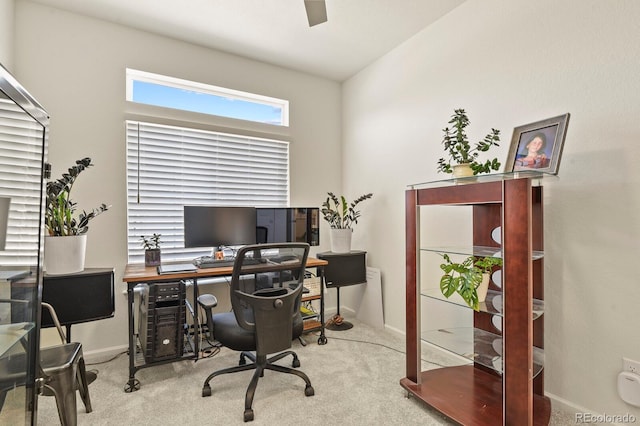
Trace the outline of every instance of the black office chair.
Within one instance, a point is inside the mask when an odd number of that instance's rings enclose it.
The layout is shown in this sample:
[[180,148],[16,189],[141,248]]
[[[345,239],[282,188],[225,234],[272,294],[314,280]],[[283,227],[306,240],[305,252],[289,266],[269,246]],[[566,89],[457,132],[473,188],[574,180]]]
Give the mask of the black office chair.
[[[305,266],[310,246],[305,243],[276,243],[245,246],[238,251],[234,265],[230,293],[233,311],[211,315],[211,309],[215,304],[215,299],[210,295],[204,295],[198,301],[207,313],[208,327],[214,338],[225,347],[241,352],[239,365],[214,372],[205,380],[202,392],[202,397],[211,396],[210,380],[219,375],[254,369],[256,370],[246,392],[244,418],[245,423],[254,419],[252,404],[258,380],[264,373],[264,369],[297,375],[306,382],[305,396],[314,396],[314,390],[307,375],[295,369],[275,364],[275,362],[289,355],[293,357],[292,367],[300,367],[300,362],[295,352],[289,350],[292,340],[297,338],[302,334],[303,328],[300,306]],[[251,359],[252,363],[246,364],[246,358]],[[278,354],[267,358],[271,354]]]
[[[79,391],[87,413],[92,412],[81,342],[66,343],[66,338],[60,323],[52,306],[46,303],[42,303],[42,307],[47,308],[57,328],[63,344],[40,349],[40,360],[37,371],[37,375],[43,386],[43,396],[55,396],[60,421],[62,426],[75,426],[77,422],[76,391]],[[5,400],[6,392],[14,387],[25,385],[25,374],[27,358],[25,353],[19,353],[15,355],[0,358],[0,411]]]

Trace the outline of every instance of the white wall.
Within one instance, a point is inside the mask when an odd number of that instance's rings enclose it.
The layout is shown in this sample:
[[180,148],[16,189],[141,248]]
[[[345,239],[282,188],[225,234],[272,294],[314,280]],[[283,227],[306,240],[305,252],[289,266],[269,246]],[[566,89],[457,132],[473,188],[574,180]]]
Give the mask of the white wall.
[[571,0],[557,1],[470,0],[343,84],[344,191],[355,194],[370,190],[374,191],[373,207],[356,234],[369,252],[369,263],[382,269],[386,326],[404,330],[404,191],[408,184],[438,179],[435,162],[442,156],[441,133],[454,109],[464,107],[471,118],[470,137],[479,140],[492,126],[502,130],[502,145],[496,154],[505,161],[513,127],[570,112],[571,116],[558,180],[545,181],[545,321],[546,391],[575,405],[610,414],[629,412],[640,418],[640,409],[625,404],[616,394],[616,378],[623,356],[640,360],[640,341],[638,337],[640,288],[636,267],[639,252],[640,156],[639,96],[640,3],[634,0],[596,1]]
[[[127,316],[122,275],[127,260],[126,245],[125,111],[132,108],[125,103],[125,68],[128,67],[290,100],[290,127],[286,136],[291,142],[291,205],[320,205],[327,191],[340,186],[340,131],[341,113],[340,86],[335,82],[284,69],[50,8],[27,1],[19,1],[16,5],[15,45],[16,57],[15,75],[21,82],[47,110],[51,117],[51,129],[49,141],[49,160],[53,165],[53,176],[57,176],[78,159],[89,155],[96,166],[84,172],[74,187],[73,194],[81,209],[90,209],[104,202],[113,206],[110,210],[91,222],[88,235],[86,267],[114,266],[116,270],[116,318],[72,326],[73,337],[83,342],[86,352],[127,344]],[[328,230],[323,228],[319,250],[328,250]]]
[[13,56],[14,34],[14,0],[0,0],[0,62],[5,68],[11,72],[13,67]]
[[[368,250],[368,264],[382,269],[385,321],[389,328],[404,330],[404,191],[408,184],[441,178],[434,170],[440,154],[441,131],[455,108],[465,107],[471,117],[471,138],[481,138],[491,126],[503,130],[503,144],[496,154],[505,160],[513,127],[567,112],[572,113],[558,181],[545,182],[546,391],[578,406],[605,413],[640,413],[617,398],[614,381],[624,356],[640,360],[640,343],[638,336],[640,287],[633,272],[640,229],[638,217],[639,149],[634,145],[640,140],[638,86],[640,3],[633,0],[489,1],[470,0],[344,84],[341,106],[339,85],[329,81],[64,12],[21,0],[16,7],[13,73],[48,110],[52,118],[49,154],[56,175],[82,155],[92,156],[96,166],[85,174],[74,191],[81,207],[90,208],[105,201],[114,207],[92,224],[89,236],[87,266],[116,266],[117,298],[116,318],[74,326],[73,333],[91,351],[126,344],[126,314],[121,279],[126,259],[126,214],[124,154],[124,67],[131,67],[292,100],[290,137],[292,141],[292,204],[321,204],[328,189],[352,196],[374,191],[374,198],[363,205],[363,216],[354,233],[354,247]],[[324,223],[320,250],[328,249],[328,232]]]

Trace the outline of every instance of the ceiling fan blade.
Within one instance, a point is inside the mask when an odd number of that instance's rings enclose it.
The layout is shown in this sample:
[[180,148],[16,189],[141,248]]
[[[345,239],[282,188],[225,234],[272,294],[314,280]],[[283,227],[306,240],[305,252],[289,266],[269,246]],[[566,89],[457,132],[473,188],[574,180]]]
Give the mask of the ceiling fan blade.
[[316,25],[327,21],[327,16],[325,0],[304,0],[309,26],[311,27]]

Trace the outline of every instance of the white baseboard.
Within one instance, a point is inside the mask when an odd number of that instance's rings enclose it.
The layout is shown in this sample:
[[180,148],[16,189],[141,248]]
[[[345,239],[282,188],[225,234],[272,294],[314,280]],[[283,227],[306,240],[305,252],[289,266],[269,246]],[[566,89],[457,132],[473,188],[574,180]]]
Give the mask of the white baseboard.
[[394,327],[390,326],[387,324],[384,325],[385,330],[387,330],[401,337],[406,337],[406,333],[404,331]]
[[84,358],[87,363],[92,363],[101,362],[109,359],[121,353],[128,351],[128,345],[121,345],[119,346],[114,346],[97,350],[89,351],[84,351]]
[[[549,392],[545,392],[545,396],[546,396],[551,400],[551,404],[553,409],[572,416],[575,417],[577,413],[584,414],[588,414],[594,417],[602,417],[602,415],[587,408],[574,403]],[[618,425],[620,423],[614,423],[608,422],[609,424]],[[576,419],[576,423],[579,423]]]

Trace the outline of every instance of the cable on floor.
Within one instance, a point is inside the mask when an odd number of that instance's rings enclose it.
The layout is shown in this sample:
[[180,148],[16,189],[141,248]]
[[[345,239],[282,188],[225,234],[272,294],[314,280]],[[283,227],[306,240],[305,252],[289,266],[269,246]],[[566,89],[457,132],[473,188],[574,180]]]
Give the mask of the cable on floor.
[[[352,342],[369,344],[383,347],[399,353],[405,355],[406,352],[389,346],[381,343],[366,341],[362,340],[345,338],[341,337],[336,337],[332,335],[331,339],[347,341],[351,341]],[[442,367],[446,367],[448,366],[428,360],[421,357],[421,361],[437,366]]]
[[99,365],[104,364],[110,362],[114,360],[120,356],[128,353],[128,351],[124,350],[126,351],[123,351],[106,360],[102,361],[89,363],[85,363],[86,366]]

